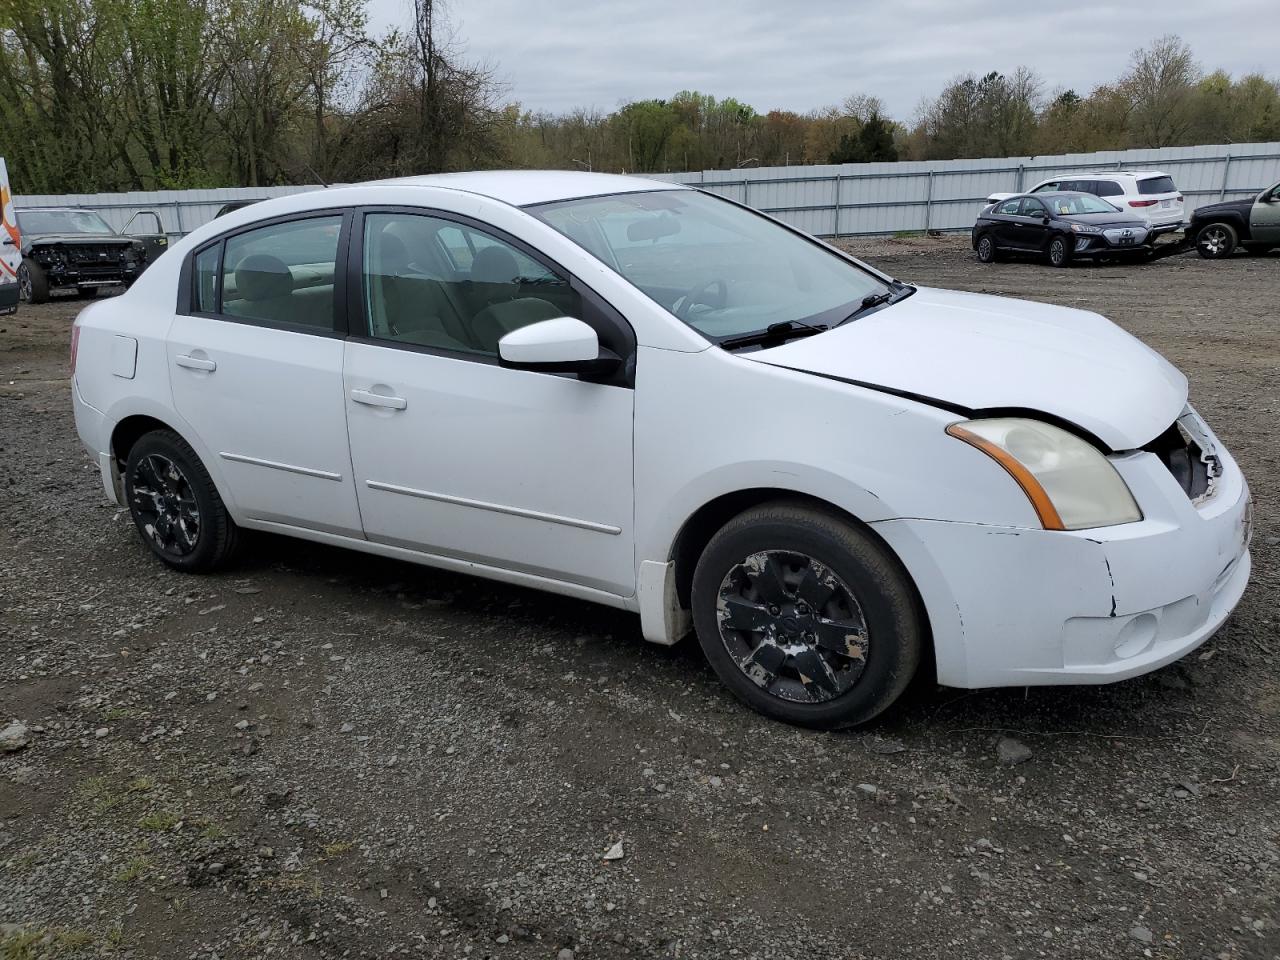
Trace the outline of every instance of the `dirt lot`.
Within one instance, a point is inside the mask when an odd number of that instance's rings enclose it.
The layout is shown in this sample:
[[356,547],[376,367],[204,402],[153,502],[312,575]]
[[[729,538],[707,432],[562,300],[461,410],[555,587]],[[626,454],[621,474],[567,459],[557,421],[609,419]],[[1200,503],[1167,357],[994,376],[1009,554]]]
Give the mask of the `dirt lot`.
[[[1056,270],[1033,264],[978,265],[960,240],[865,243],[858,252],[905,280],[1043,300],[1105,312],[1189,372],[1195,401],[1244,466],[1257,500],[1254,583],[1228,626],[1196,655],[1155,675],[1106,688],[961,691],[925,687],[873,728],[837,735],[808,733],[762,720],[727,697],[690,643],[668,651],[644,644],[634,618],[588,604],[275,538],[259,540],[236,570],[209,579],[178,576],[152,560],[125,517],[107,505],[74,433],[68,397],[67,337],[76,302],[27,309],[0,321],[0,727],[15,717],[31,729],[28,746],[0,757],[0,923],[0,957],[288,957],[1001,958],[1048,957],[1275,958],[1280,952],[1280,683],[1276,671],[1280,486],[1275,425],[1280,415],[1280,257]],[[1020,741],[1031,757],[1015,766],[997,750],[1003,737]],[[602,859],[621,840],[624,857]]]

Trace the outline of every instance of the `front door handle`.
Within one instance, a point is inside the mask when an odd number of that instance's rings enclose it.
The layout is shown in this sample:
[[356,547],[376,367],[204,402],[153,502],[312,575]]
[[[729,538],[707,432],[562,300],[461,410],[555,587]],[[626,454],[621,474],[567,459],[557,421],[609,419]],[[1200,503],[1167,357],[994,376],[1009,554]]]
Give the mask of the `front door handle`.
[[401,397],[384,395],[361,389],[352,389],[350,393],[351,399],[355,402],[367,405],[387,408],[395,410],[403,410],[407,408],[407,400]]
[[187,355],[176,355],[175,362],[178,366],[190,369],[211,372],[216,371],[216,362],[208,359],[204,359]]

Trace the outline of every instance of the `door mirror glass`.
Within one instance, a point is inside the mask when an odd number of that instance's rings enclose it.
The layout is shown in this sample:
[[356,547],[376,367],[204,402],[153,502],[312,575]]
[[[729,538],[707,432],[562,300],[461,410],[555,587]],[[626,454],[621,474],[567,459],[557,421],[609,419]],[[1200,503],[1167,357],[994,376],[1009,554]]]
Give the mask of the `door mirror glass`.
[[536,322],[507,333],[498,342],[499,359],[502,366],[511,368],[547,372],[603,373],[617,366],[619,357],[601,348],[596,331],[583,321],[570,317],[560,317]]

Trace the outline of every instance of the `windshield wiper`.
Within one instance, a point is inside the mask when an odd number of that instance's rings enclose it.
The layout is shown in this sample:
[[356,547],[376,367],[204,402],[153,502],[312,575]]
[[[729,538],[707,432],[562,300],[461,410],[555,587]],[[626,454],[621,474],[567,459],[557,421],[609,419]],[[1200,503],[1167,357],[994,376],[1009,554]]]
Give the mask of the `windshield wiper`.
[[893,300],[894,294],[887,292],[875,294],[865,296],[857,308],[836,324],[837,327],[854,320],[867,311]]
[[719,341],[719,346],[724,349],[733,349],[739,347],[768,343],[776,341],[780,343],[786,340],[816,335],[830,329],[825,325],[816,325],[797,320],[787,320],[771,324],[764,330],[732,337]]

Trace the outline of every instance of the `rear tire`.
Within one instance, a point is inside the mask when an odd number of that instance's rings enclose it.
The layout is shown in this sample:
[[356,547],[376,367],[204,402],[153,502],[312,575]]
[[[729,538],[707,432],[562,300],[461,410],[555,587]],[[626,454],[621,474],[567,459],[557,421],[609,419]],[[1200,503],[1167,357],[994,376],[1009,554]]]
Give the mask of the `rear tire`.
[[1052,239],[1049,244],[1047,250],[1048,261],[1053,267],[1064,268],[1071,265],[1071,254],[1069,244],[1064,237],[1059,236]]
[[1238,234],[1236,230],[1231,224],[1223,222],[1216,222],[1205,225],[1196,236],[1196,250],[1203,259],[1218,259],[1229,257],[1234,251],[1238,244]]
[[896,558],[876,538],[839,516],[796,501],[779,501],[750,509],[727,523],[709,542],[695,568],[692,590],[693,617],[699,642],[713,670],[735,696],[764,715],[793,724],[820,729],[834,729],[864,723],[888,708],[907,688],[920,663],[926,630],[912,584]]
[[177,434],[169,430],[158,430],[142,435],[129,451],[125,471],[125,494],[132,518],[144,542],[160,560],[177,570],[192,573],[212,571],[226,564],[234,555],[239,539],[239,529],[229,514],[208,472],[193,449]]
[[978,239],[976,250],[978,260],[983,263],[991,263],[996,262],[999,258],[999,251],[993,239],[988,235],[984,235]]
[[18,269],[19,294],[22,301],[31,304],[41,304],[47,302],[50,298],[48,280],[44,270],[32,260],[24,259]]

